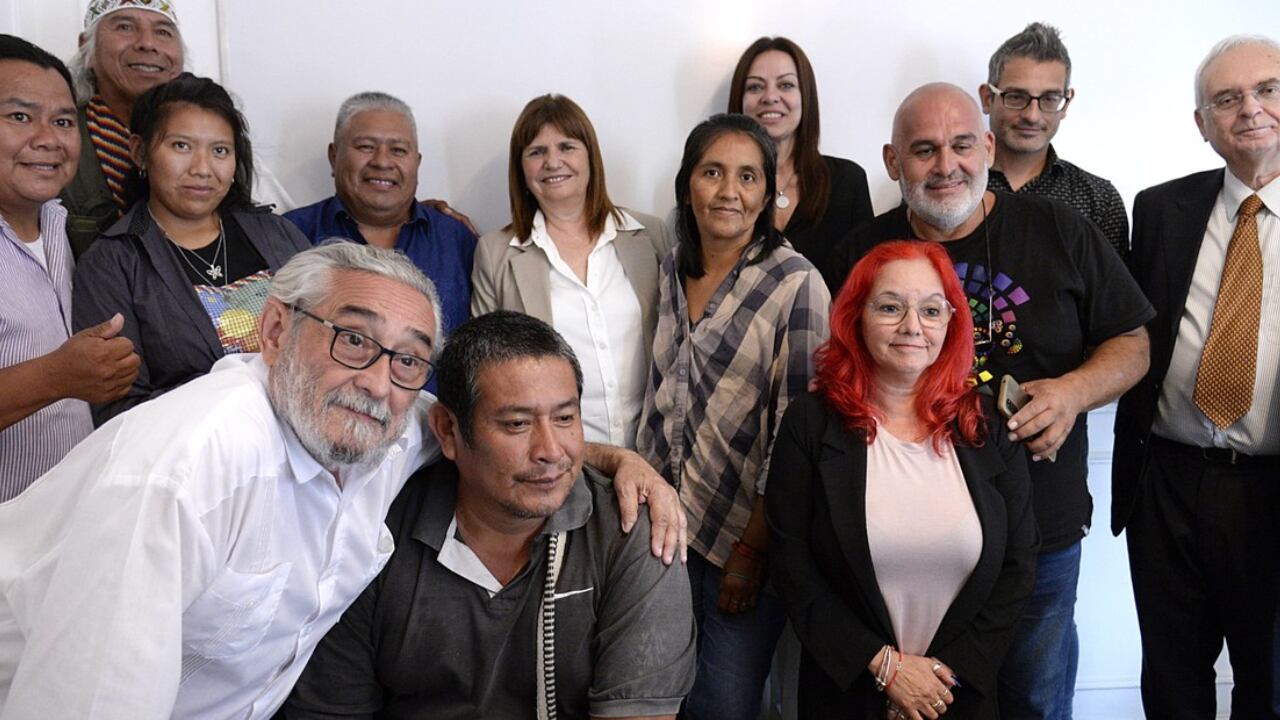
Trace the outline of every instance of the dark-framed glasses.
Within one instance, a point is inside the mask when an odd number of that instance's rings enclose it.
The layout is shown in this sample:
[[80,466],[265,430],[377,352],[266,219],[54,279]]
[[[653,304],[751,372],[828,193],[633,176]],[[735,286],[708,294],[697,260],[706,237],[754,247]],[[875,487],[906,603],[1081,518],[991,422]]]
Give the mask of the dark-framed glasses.
[[386,348],[372,338],[359,332],[339,326],[328,320],[319,317],[296,305],[288,305],[289,309],[315,321],[332,330],[334,334],[330,346],[330,355],[333,360],[350,369],[363,370],[372,366],[384,355],[389,357],[391,383],[406,390],[420,391],[427,383],[434,369],[432,362],[413,354],[394,351]]
[[1280,81],[1264,81],[1246,92],[1234,91],[1224,92],[1217,95],[1207,104],[1197,109],[1204,111],[1211,111],[1221,115],[1231,114],[1239,110],[1243,104],[1246,94],[1251,95],[1259,104],[1271,108],[1280,107]]
[[1021,90],[1011,90],[1005,91],[989,83],[987,87],[999,98],[1003,106],[1010,110],[1022,110],[1028,107],[1033,100],[1037,103],[1040,111],[1046,113],[1058,113],[1064,111],[1070,101],[1070,97],[1062,92],[1052,91],[1039,95],[1033,95]]
[[[892,294],[883,294],[867,302],[871,317],[874,322],[881,325],[896,325],[902,322],[913,307],[907,300]],[[955,311],[952,305],[945,298],[929,297],[914,305],[914,309],[921,326],[934,329],[946,326],[954,315]]]

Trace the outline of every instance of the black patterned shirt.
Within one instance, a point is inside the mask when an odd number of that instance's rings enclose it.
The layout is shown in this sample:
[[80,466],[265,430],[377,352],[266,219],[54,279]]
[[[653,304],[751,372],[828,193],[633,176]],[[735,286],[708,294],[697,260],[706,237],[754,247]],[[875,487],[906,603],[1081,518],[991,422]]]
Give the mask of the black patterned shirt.
[[995,191],[1042,196],[1062,202],[1084,215],[1101,230],[1109,243],[1123,259],[1129,255],[1129,229],[1126,209],[1120,195],[1112,183],[1058,157],[1054,148],[1050,144],[1044,171],[1014,192],[1003,173],[995,169],[989,170],[988,189]]

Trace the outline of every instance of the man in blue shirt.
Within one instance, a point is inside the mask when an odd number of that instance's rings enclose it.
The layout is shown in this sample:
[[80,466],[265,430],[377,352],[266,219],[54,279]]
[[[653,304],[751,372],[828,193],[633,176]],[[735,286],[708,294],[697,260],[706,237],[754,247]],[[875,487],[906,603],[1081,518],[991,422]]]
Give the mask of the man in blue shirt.
[[415,198],[421,161],[413,112],[403,101],[382,92],[363,92],[348,98],[340,107],[328,155],[337,193],[323,201],[285,213],[285,217],[299,227],[316,245],[331,236],[402,251],[435,283],[440,295],[446,334],[469,318],[471,286],[470,277],[477,236],[464,223],[434,208],[419,204]]

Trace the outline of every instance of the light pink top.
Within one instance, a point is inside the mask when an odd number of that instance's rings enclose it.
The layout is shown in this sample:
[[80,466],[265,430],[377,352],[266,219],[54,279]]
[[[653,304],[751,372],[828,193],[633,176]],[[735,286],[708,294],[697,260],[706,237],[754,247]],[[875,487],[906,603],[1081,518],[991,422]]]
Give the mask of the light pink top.
[[978,562],[983,542],[981,527],[951,442],[947,442],[941,455],[935,452],[929,439],[921,443],[904,442],[880,427],[873,443],[868,446],[866,492],[868,542],[876,577],[901,651],[913,655],[925,654],[943,617]]

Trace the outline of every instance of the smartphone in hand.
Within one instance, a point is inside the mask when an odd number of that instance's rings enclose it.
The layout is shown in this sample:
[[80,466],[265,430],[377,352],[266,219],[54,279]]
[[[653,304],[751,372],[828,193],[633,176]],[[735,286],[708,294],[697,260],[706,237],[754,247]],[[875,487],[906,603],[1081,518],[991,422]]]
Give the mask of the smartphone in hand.
[[[1020,386],[1014,377],[1006,374],[1002,377],[997,398],[997,409],[1005,418],[1010,418],[1032,399]],[[1051,462],[1056,462],[1056,452],[1044,455],[1045,459]]]

